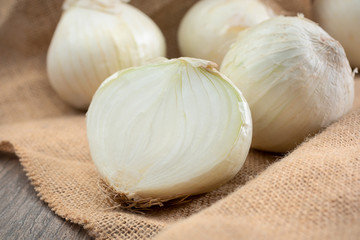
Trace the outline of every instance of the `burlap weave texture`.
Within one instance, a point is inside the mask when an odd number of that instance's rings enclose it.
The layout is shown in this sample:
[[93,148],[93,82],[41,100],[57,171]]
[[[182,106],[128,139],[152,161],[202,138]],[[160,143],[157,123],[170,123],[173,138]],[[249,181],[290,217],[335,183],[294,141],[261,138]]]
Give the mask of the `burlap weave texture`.
[[[357,97],[352,112],[310,140],[282,159],[278,156],[252,150],[244,166],[234,179],[215,191],[195,197],[185,204],[164,208],[156,208],[143,215],[115,209],[111,209],[98,187],[98,176],[90,157],[86,135],[84,113],[73,109],[62,102],[50,87],[47,79],[45,66],[47,48],[61,13],[61,0],[48,1],[42,0],[0,0],[0,150],[15,152],[41,199],[47,203],[56,214],[70,221],[83,225],[91,234],[99,239],[299,239],[360,239],[360,84],[356,80],[356,89]],[[157,22],[167,37],[169,57],[179,56],[176,46],[176,28],[182,15],[196,0],[177,1],[173,0],[135,0],[131,3],[142,9]]]

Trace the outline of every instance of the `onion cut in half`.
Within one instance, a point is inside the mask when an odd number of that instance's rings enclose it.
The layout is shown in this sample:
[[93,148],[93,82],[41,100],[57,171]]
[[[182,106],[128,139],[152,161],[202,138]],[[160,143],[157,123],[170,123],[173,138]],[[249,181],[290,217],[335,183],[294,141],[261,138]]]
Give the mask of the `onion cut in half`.
[[235,176],[242,166],[248,153],[251,142],[252,132],[251,114],[247,103],[240,91],[224,76],[215,69],[216,64],[204,60],[189,58],[178,58],[127,69],[116,73],[104,81],[94,96],[87,114],[87,131],[91,155],[103,181],[119,204],[126,207],[144,208],[161,204],[169,200],[210,191],[218,187]]

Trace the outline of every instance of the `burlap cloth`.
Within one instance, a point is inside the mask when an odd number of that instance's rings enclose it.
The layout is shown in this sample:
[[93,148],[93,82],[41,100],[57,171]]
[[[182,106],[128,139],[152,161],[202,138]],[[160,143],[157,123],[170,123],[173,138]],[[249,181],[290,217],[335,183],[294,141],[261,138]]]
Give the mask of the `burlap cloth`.
[[[84,113],[74,110],[63,103],[49,86],[46,75],[45,62],[48,45],[61,13],[62,0],[0,0],[0,150],[15,152],[19,157],[27,175],[41,198],[60,216],[69,221],[80,224],[93,236],[99,239],[304,239],[360,239],[360,83],[356,80],[356,89],[357,97],[352,112],[303,144],[284,158],[252,150],[244,166],[238,175],[228,183],[215,191],[195,197],[188,203],[165,208],[156,208],[144,215],[109,208],[104,196],[99,191],[97,173],[91,161],[86,136]],[[139,0],[132,3],[142,9],[158,23],[167,36],[170,57],[177,56],[175,36],[177,23],[185,11],[195,0]]]

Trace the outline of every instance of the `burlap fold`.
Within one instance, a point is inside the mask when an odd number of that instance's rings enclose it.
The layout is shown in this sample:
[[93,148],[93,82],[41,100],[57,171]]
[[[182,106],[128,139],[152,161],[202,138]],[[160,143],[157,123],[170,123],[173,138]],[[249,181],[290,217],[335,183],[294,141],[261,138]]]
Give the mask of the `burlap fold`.
[[[234,179],[215,191],[192,198],[185,204],[162,208],[155,208],[143,214],[110,208],[98,185],[98,175],[90,157],[86,134],[84,113],[73,109],[62,102],[50,87],[47,79],[45,64],[47,48],[61,12],[61,0],[52,1],[38,0],[0,0],[0,151],[14,152],[18,155],[26,173],[41,198],[60,216],[67,220],[83,225],[91,235],[99,239],[291,239],[358,239],[360,232],[360,97],[358,93],[352,112],[301,146],[284,158],[259,151],[251,150],[244,166]],[[179,56],[176,46],[176,28],[182,16],[195,0],[178,1],[172,0],[133,0],[133,4],[142,9],[158,23],[167,37],[169,57]],[[356,81],[356,93],[360,92],[358,80]]]

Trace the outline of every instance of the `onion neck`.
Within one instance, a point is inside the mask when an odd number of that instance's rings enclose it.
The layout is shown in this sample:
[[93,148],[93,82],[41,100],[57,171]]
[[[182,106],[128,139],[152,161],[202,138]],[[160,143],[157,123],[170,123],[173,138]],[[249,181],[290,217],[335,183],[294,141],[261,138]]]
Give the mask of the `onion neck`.
[[97,10],[103,11],[111,13],[117,13],[118,11],[124,3],[128,3],[132,0],[65,0],[63,4],[63,10],[66,11],[71,8],[75,7],[79,7]]

